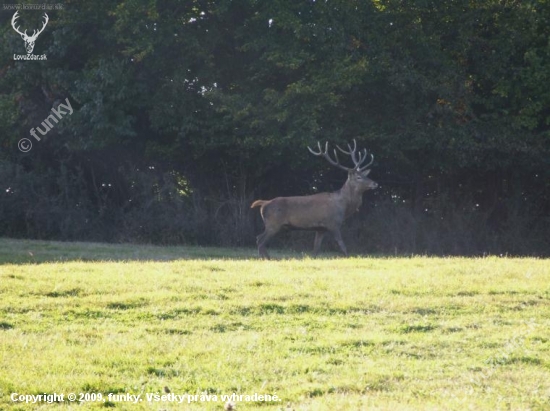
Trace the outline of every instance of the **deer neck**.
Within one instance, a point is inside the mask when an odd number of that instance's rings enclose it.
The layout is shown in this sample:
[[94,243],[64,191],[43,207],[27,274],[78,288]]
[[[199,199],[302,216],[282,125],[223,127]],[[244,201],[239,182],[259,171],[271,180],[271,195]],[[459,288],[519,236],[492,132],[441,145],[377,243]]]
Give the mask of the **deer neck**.
[[358,210],[362,203],[362,197],[363,191],[354,185],[348,180],[340,190],[339,193],[341,197],[343,203],[345,207],[345,216],[347,217],[354,213]]

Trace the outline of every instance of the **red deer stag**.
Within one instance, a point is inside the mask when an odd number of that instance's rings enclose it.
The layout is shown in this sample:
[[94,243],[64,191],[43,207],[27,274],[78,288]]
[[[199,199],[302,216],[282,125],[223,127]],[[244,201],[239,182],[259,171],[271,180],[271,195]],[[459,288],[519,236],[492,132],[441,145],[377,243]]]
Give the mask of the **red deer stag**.
[[270,200],[258,200],[252,203],[251,208],[260,207],[261,215],[265,225],[265,231],[257,237],[258,252],[260,257],[269,258],[266,248],[267,242],[283,228],[303,229],[316,231],[314,243],[313,256],[317,255],[324,237],[327,232],[333,235],[343,253],[347,256],[347,250],[340,233],[340,228],[344,220],[358,210],[362,202],[362,194],[367,190],[376,188],[378,184],[367,177],[371,170],[367,169],[373,162],[374,158],[371,153],[371,160],[367,165],[361,166],[367,158],[367,149],[357,152],[357,144],[353,139],[353,148],[348,144],[348,151],[336,146],[341,152],[350,156],[354,164],[353,168],[342,166],[339,161],[336,149],[334,149],[334,161],[328,154],[328,141],[323,151],[318,141],[318,152],[308,148],[311,153],[317,156],[322,156],[331,164],[348,172],[348,177],[346,182],[340,190],[329,193],[322,193],[306,196],[280,197]]

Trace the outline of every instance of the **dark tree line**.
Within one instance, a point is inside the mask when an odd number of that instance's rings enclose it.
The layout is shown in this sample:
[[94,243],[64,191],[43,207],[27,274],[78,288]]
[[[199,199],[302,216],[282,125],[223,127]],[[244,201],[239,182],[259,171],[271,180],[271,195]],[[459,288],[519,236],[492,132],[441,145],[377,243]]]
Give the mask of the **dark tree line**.
[[[66,1],[62,10],[48,10],[49,23],[36,42],[34,54],[47,54],[46,61],[15,61],[13,55],[25,53],[23,41],[10,25],[14,10],[0,11],[0,236],[72,240],[125,241],[185,244],[252,245],[262,229],[258,214],[248,209],[253,199],[338,189],[347,176],[309,154],[306,148],[319,140],[342,144],[354,138],[376,156],[371,176],[381,187],[366,196],[362,210],[345,225],[343,234],[352,252],[464,254],[497,253],[549,255],[550,246],[550,6],[543,0],[422,1],[374,0],[271,0],[105,1]],[[29,134],[67,98],[75,112],[66,115],[38,142]],[[20,10],[21,28],[40,27],[43,11]],[[280,238],[281,243],[309,247],[312,236],[294,235]],[[20,139],[29,138],[34,148],[23,154],[17,147]]]

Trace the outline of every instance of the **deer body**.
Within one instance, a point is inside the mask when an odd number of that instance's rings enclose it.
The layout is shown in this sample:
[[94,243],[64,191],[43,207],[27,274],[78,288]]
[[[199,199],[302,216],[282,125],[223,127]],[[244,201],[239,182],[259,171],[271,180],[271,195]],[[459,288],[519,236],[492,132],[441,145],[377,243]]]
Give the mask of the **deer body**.
[[[366,177],[370,171],[359,167],[366,157],[366,151],[364,156],[359,155],[359,160],[355,156],[355,150],[349,152],[339,149],[346,153],[351,154],[356,167],[352,169],[341,167],[338,162],[328,161],[348,171],[348,179],[340,190],[329,193],[321,193],[307,196],[285,197],[279,197],[268,201],[264,200],[256,200],[250,208],[261,207],[261,213],[265,226],[265,231],[257,237],[259,256],[270,258],[265,248],[267,242],[283,228],[303,229],[316,231],[313,254],[317,254],[327,231],[333,235],[343,253],[347,256],[347,250],[340,233],[340,228],[346,218],[358,210],[362,203],[362,195],[366,190],[376,188],[377,184]],[[327,150],[323,154],[319,145],[319,154],[310,150],[313,154],[328,157]]]

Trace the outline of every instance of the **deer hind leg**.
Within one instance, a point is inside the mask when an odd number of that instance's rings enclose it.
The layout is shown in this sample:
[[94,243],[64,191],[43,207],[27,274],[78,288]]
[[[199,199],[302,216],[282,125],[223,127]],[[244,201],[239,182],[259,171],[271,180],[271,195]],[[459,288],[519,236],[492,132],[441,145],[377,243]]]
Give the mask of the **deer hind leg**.
[[326,231],[316,231],[316,234],[314,242],[313,256],[316,257],[319,251],[321,244],[326,233]]
[[261,234],[257,236],[258,253],[261,258],[270,259],[269,255],[266,249],[266,245],[269,240],[274,236],[276,235],[279,230],[280,229],[271,229],[267,227],[266,227],[265,231]]
[[337,230],[332,230],[331,232],[339,246],[344,255],[347,257],[348,255],[346,247],[344,243],[339,229],[335,229]]

